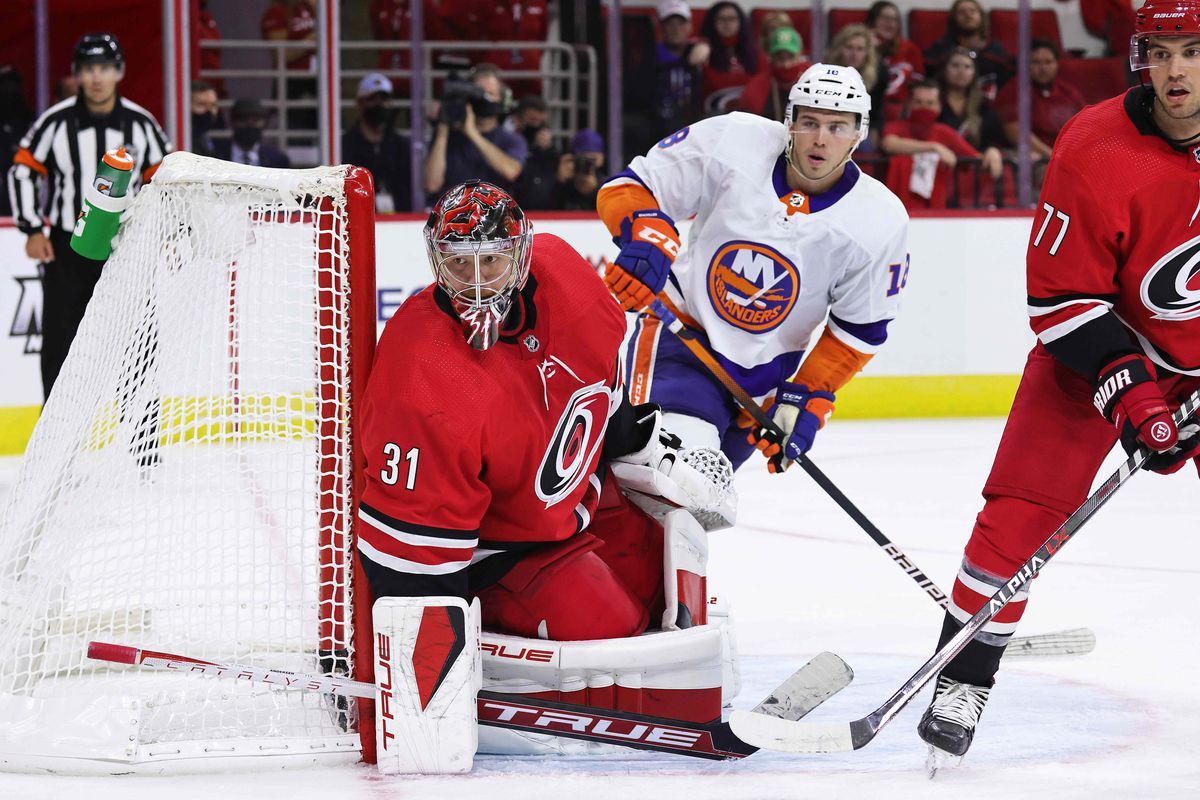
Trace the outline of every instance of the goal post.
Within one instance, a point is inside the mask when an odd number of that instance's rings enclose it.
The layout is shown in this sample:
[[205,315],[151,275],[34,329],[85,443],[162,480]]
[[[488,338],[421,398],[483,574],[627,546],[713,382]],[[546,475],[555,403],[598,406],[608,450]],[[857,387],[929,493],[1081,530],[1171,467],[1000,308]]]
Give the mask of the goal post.
[[87,641],[104,640],[277,669],[350,675],[360,668],[354,618],[354,505],[360,473],[353,437],[353,409],[367,379],[375,345],[374,206],[370,173],[353,166],[274,171],[179,153],[171,155],[132,203],[60,376],[37,425],[0,520],[0,768],[88,772],[158,772],[261,763],[359,760],[359,713],[348,701],[171,674],[159,675],[85,659]]

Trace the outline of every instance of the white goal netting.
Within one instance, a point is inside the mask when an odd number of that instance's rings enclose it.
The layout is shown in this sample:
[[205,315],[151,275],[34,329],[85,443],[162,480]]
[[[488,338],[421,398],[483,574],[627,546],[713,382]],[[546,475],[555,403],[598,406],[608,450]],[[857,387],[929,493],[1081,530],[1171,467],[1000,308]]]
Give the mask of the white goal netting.
[[345,167],[276,172],[174,153],[132,204],[72,348],[26,452],[22,471],[0,520],[0,764],[19,769],[65,759],[155,765],[196,757],[358,755],[354,708],[326,696],[89,661],[84,655],[89,640],[114,642],[212,660],[309,672],[350,672],[353,660],[350,584],[350,259]]

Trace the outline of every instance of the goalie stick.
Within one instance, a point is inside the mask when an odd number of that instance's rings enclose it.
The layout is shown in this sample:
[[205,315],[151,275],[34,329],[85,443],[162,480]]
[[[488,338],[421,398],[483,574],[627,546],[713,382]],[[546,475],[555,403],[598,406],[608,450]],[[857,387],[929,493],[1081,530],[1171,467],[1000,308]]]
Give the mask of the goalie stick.
[[[865,515],[804,453],[794,460],[873,541],[943,609],[948,609],[948,597],[905,553],[868,519]],[[649,308],[715,376],[759,425],[782,437],[784,433],[761,406],[733,379],[712,354],[663,302],[660,294]],[[1006,654],[1027,656],[1082,655],[1095,649],[1095,634],[1085,627],[1066,631],[1017,637],[1012,640]]]
[[[527,732],[613,744],[625,747],[714,760],[741,759],[761,749],[744,743],[732,732],[727,722],[699,723],[483,690],[477,694],[478,724]],[[214,662],[119,644],[89,642],[87,656],[95,660],[181,672],[188,674],[263,683],[285,690],[310,691],[346,697],[376,699],[377,685],[345,678]],[[755,714],[784,716],[798,720],[851,682],[854,673],[833,653],[820,653],[780,685],[752,710]]]
[[[1149,453],[1142,449],[1129,457],[1044,543],[958,632],[924,664],[884,703],[865,717],[848,722],[829,723],[779,720],[755,711],[734,711],[729,722],[735,734],[744,741],[762,748],[797,753],[841,752],[860,749],[870,743],[882,728],[935,676],[961,651],[980,629],[996,616],[1004,606],[1036,576],[1046,564],[1146,461]],[[1184,401],[1173,416],[1179,427],[1200,408],[1200,390]]]

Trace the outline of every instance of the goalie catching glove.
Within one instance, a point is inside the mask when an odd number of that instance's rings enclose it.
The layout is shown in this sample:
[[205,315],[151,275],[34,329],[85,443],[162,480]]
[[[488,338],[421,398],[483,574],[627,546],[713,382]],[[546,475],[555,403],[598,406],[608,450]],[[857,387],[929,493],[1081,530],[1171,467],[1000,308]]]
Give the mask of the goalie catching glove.
[[615,243],[621,248],[618,257],[605,269],[605,282],[626,311],[637,311],[649,305],[665,285],[670,268],[678,254],[680,246],[679,234],[671,218],[657,209],[647,209],[634,212],[620,223],[620,235],[613,238]]
[[778,432],[762,426],[755,427],[748,436],[748,440],[768,458],[768,470],[772,473],[780,473],[786,470],[792,462],[811,449],[817,433],[834,412],[835,395],[831,392],[810,390],[806,385],[784,381],[778,386],[772,418],[778,428]]

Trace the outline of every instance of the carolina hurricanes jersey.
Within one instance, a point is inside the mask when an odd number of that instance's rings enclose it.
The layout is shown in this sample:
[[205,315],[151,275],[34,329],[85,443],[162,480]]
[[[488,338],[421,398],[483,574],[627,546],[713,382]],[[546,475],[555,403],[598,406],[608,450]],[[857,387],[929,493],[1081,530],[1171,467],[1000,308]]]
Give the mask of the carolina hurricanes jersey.
[[1177,151],[1155,132],[1148,108],[1154,93],[1147,86],[1081,111],[1059,134],[1047,172],[1027,251],[1027,276],[1031,325],[1041,341],[1055,352],[1072,334],[1088,336],[1084,326],[1112,312],[1131,330],[1148,357],[1161,366],[1190,375],[1200,375],[1200,145]]
[[886,339],[888,322],[896,316],[900,292],[908,275],[907,214],[900,201],[884,186],[849,163],[841,180],[829,191],[811,198],[788,188],[783,154],[788,136],[785,125],[753,115],[734,113],[701,121],[662,140],[648,155],[635,158],[611,183],[636,181],[648,188],[664,211],[678,221],[695,216],[685,247],[673,266],[667,296],[706,333],[715,349],[751,394],[773,393],[779,379],[793,374],[816,329],[829,317],[829,330],[846,344],[862,353],[875,353]]
[[624,314],[592,267],[564,241],[547,233],[534,236],[530,277],[532,313],[527,312],[524,331],[484,351],[472,350],[442,296],[432,286],[406,301],[384,328],[361,407],[359,430],[366,463],[366,482],[358,517],[358,546],[362,557],[390,571],[411,576],[435,593],[466,594],[466,568],[473,562],[534,543],[562,541],[586,527],[597,502],[601,482],[596,474],[608,419],[623,397],[617,358],[625,327]]

